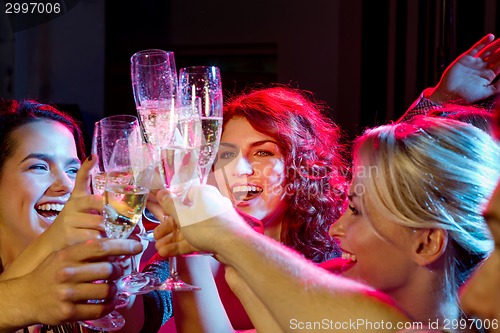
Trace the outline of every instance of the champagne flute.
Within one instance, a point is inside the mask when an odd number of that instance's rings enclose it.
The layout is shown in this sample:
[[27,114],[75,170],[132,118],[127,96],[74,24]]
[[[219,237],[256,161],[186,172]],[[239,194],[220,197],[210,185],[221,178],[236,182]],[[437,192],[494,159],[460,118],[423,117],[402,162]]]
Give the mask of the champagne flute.
[[190,107],[199,111],[202,129],[199,163],[201,176],[201,183],[206,183],[210,171],[219,147],[222,128],[222,121],[223,99],[221,78],[219,68],[214,66],[192,66],[181,68],[179,72],[179,83],[178,104],[180,108]]
[[134,143],[127,138],[118,140],[114,145],[114,150],[107,169],[104,195],[105,207],[103,212],[106,235],[111,238],[128,238],[142,217],[142,212],[145,206],[152,180],[153,174],[153,160],[146,158],[147,154],[141,140]]
[[174,52],[155,49],[141,50],[131,56],[131,76],[133,92],[137,111],[146,141],[156,146],[166,146],[172,134],[173,128],[176,122],[175,115],[172,111],[175,106],[175,100],[177,88],[177,74],[175,66]]
[[[200,182],[204,185],[206,182],[219,148],[223,121],[222,115],[223,109],[223,99],[221,78],[219,68],[214,66],[191,66],[182,68],[179,70],[179,89],[178,104],[180,108],[185,108],[191,106],[192,111],[196,109],[200,116],[201,124],[201,135],[198,164],[199,164]],[[201,252],[196,252],[188,255],[210,255],[209,253]]]
[[[176,104],[176,110],[178,121],[172,140],[172,144],[161,150],[161,160],[166,184],[170,191],[177,195],[184,196],[190,186],[194,183],[206,183],[210,171],[219,147],[222,128],[222,107],[223,103],[222,88],[219,69],[214,66],[192,66],[182,68],[179,73],[179,89]],[[198,290],[200,287],[193,286],[181,280],[177,271],[177,265],[176,256],[170,257],[170,277],[161,288],[175,290]],[[173,237],[177,236],[178,230],[176,225],[173,231]]]
[[[109,170],[106,174],[105,207],[104,213],[106,233],[108,237],[119,238],[127,238],[138,224],[142,224],[143,215],[152,181],[156,163],[155,150],[151,145],[140,142],[134,145],[123,139],[115,145],[115,155],[112,160],[114,164],[110,164]],[[131,257],[133,272],[121,278],[117,285],[120,291],[126,295],[133,295],[143,294],[153,290],[162,283],[159,277],[151,273],[137,272],[135,257]],[[150,233],[134,234],[149,241]]]
[[[124,135],[138,129],[139,125],[136,117],[129,115],[116,115],[107,117],[95,123],[92,141],[91,153],[96,155],[98,161],[91,174],[92,192],[98,195],[104,196],[105,192],[106,176],[106,169],[110,162],[111,155],[110,150],[111,143],[115,142]],[[115,310],[105,316],[94,320],[90,320],[78,321],[81,325],[91,329],[98,330],[114,331],[122,328],[125,323],[125,318]],[[128,305],[129,299],[127,295],[119,291],[116,295],[119,297],[117,308]],[[101,283],[105,281],[96,281],[96,283]],[[100,302],[96,300],[93,302]]]
[[[111,156],[111,149],[115,148],[107,143],[108,138],[114,142],[120,138],[125,133],[135,130],[139,127],[139,122],[136,116],[130,115],[113,115],[104,118],[96,122],[94,128],[91,147],[91,153],[97,156],[97,162],[91,173],[92,193],[103,196],[105,187],[106,177],[105,170]],[[105,127],[105,134],[103,137],[103,131],[102,127]]]
[[[106,177],[104,162],[105,159],[108,166],[109,163],[109,148],[106,154],[108,158],[106,158],[103,149],[103,140],[101,127],[103,126],[107,128],[107,135],[109,135],[112,128],[118,133],[114,136],[119,137],[123,126],[130,126],[130,128],[139,128],[139,123],[138,118],[132,115],[112,115],[114,116],[109,116],[95,123],[93,134],[91,149],[91,153],[97,156],[98,161],[91,174],[92,193],[103,196],[105,187]],[[154,241],[154,238],[150,232],[142,232],[135,235],[143,239],[149,241]],[[156,160],[157,154],[153,154],[153,158]]]
[[[127,238],[132,232],[136,225],[142,223],[142,213],[145,207],[146,200],[152,181],[156,162],[155,153],[151,145],[143,142],[137,118],[133,116],[128,116],[135,118],[133,125],[127,124],[105,123],[101,124],[103,144],[102,154],[103,152],[106,175],[106,185],[104,194],[105,204],[104,216],[106,233],[108,237],[117,238]],[[132,258],[132,273],[120,279],[118,286],[120,291],[126,295],[146,293],[153,286],[161,284],[160,279],[152,274],[138,272],[134,258]]]
[[[177,73],[175,62],[174,52],[157,49],[147,49],[134,53],[130,59],[131,67],[131,77],[133,93],[137,111],[145,141],[155,146],[160,153],[161,147],[166,147],[170,141],[177,121],[174,110],[177,91]],[[164,177],[161,173],[162,169],[158,163],[158,181],[154,182],[153,188],[162,188]],[[145,208],[144,214],[148,219],[160,223]],[[149,241],[154,241],[151,231],[149,234],[145,235],[145,239]]]
[[[200,182],[200,170],[199,166],[200,146],[202,135],[201,123],[198,110],[190,106],[176,109],[178,120],[171,142],[167,147],[161,149],[161,164],[165,178],[165,183],[168,189],[173,193],[181,197],[185,196],[191,185]],[[177,261],[175,256],[169,257],[170,273],[170,277],[160,286],[156,289],[165,290],[188,291],[198,290],[201,288],[189,284],[180,279],[177,269]],[[173,231],[173,238],[177,237],[178,230],[176,226]]]
[[[179,141],[175,147],[171,145],[178,122],[176,107],[177,88],[178,82],[174,53],[170,51],[166,51],[155,49],[150,49],[137,52],[131,58],[131,68],[132,86],[137,110],[146,141],[155,145],[160,153],[161,159],[159,167],[159,173],[164,181],[164,184],[172,190],[177,189],[183,181],[185,177],[190,178],[191,169],[182,170],[182,173],[172,171],[180,161],[186,161],[196,156],[183,149],[188,147]],[[170,256],[169,261],[171,272],[170,278],[162,285],[162,289],[189,290],[194,290],[195,287],[184,284],[178,277],[175,258]],[[145,210],[145,215],[151,221],[160,223]],[[188,163],[188,167],[193,164]]]

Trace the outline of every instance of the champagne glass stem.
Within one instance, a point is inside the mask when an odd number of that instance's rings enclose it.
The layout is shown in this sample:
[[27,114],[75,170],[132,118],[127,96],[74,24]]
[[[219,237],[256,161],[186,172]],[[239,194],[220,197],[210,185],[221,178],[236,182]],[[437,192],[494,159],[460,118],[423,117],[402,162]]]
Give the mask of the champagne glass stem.
[[[202,288],[192,285],[188,284],[179,278],[179,274],[177,270],[177,258],[178,257],[174,256],[169,257],[170,272],[170,276],[158,289],[162,290],[183,291],[194,291],[199,290]],[[179,230],[177,224],[175,224],[172,232],[173,240],[177,240]]]
[[179,278],[177,268],[177,257],[175,256],[171,256],[170,258],[169,256],[170,274],[171,278],[174,280],[178,280]]
[[[171,278],[175,281],[179,281],[179,274],[177,270],[177,257],[175,256],[170,256],[169,259],[170,270],[170,274]],[[174,241],[178,241],[178,227],[176,223],[174,223],[174,227],[172,233],[172,234]]]

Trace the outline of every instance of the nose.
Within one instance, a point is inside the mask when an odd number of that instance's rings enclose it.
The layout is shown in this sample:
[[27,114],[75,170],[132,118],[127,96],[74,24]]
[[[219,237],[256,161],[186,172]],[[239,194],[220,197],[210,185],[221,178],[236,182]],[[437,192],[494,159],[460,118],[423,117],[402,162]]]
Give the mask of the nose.
[[71,192],[73,190],[74,186],[74,179],[70,178],[64,171],[60,170],[54,172],[54,180],[49,189],[49,191],[58,196],[61,196]]
[[333,238],[337,238],[344,237],[345,235],[345,227],[346,213],[344,213],[341,217],[330,226],[329,231],[329,235]]
[[251,164],[246,157],[239,156],[235,162],[233,173],[234,176],[248,176],[253,174],[253,169]]

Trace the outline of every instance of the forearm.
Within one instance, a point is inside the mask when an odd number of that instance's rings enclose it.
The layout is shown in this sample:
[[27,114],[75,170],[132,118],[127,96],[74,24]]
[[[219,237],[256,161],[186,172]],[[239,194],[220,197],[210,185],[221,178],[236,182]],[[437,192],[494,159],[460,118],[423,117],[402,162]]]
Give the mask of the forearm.
[[373,290],[355,282],[324,272],[295,253],[276,242],[271,241],[266,237],[242,228],[241,232],[220,237],[217,242],[217,252],[226,263],[235,269],[262,302],[285,331],[290,331],[291,319],[300,322],[320,322],[326,318],[338,322],[347,322],[355,317],[378,322],[382,320],[395,322],[408,320],[403,314],[375,296],[368,296],[374,294]]
[[13,262],[7,264],[4,271],[0,276],[0,281],[17,277],[22,276],[30,272],[36,268],[49,254],[53,252],[53,250],[50,246],[49,242],[45,242],[43,234],[36,239],[17,256]]
[[[25,277],[21,277],[0,282],[0,307],[2,314],[0,317],[0,333],[12,332],[35,323],[35,319],[33,316],[38,309],[29,302],[29,295],[27,295],[29,289],[25,282]],[[24,300],[21,302],[18,300]]]
[[211,333],[234,332],[225,310],[219,296],[210,265],[209,260],[213,260],[211,257],[203,255],[193,255],[195,256],[178,257],[177,266],[181,279],[193,285],[200,286],[201,290],[190,292],[173,292],[173,302],[176,326],[178,332],[198,332]]
[[267,308],[240,276],[235,271],[233,268],[228,266],[226,273],[226,279],[234,292],[242,303],[250,318],[255,326],[255,331],[261,333],[268,333],[266,332],[274,333],[285,332],[279,325],[275,318],[271,314]]
[[[217,190],[211,186],[203,185],[190,189],[191,206],[185,205],[177,198],[168,198],[164,192],[159,192],[158,198],[166,212],[172,214],[179,223],[185,239],[197,248],[215,253],[220,261],[232,267],[267,308],[270,314],[284,331],[291,331],[291,321],[306,322],[321,322],[326,319],[337,322],[348,322],[353,319],[361,318],[372,322],[389,321],[394,323],[408,320],[404,314],[383,300],[373,289],[348,279],[333,275],[318,267],[292,250],[255,231],[245,223],[232,207],[230,202],[225,201]],[[164,229],[155,230],[155,237],[162,236],[168,229],[166,224]]]

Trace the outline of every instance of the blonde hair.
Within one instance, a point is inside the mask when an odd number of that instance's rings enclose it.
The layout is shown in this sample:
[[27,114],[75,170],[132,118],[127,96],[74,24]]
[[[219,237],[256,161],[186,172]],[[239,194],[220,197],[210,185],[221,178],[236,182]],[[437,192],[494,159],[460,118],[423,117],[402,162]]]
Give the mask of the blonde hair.
[[[374,170],[363,177],[357,177],[367,195],[362,196],[362,211],[368,205],[375,208],[390,221],[409,228],[440,228],[446,230],[449,236],[448,248],[445,254],[448,258],[446,270],[449,291],[455,294],[459,287],[470,275],[473,271],[493,250],[493,242],[488,228],[482,215],[482,211],[494,189],[499,175],[498,161],[500,157],[499,147],[488,134],[469,124],[450,119],[430,117],[416,117],[407,122],[382,126],[368,130],[355,142],[354,157],[354,165],[359,172],[359,168]],[[368,216],[370,212],[362,212]]]

